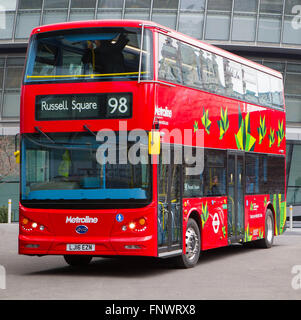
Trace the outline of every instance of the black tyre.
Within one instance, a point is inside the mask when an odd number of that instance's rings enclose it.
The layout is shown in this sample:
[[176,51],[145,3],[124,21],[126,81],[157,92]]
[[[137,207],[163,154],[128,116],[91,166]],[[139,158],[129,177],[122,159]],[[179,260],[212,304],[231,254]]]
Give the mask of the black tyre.
[[92,260],[92,256],[84,255],[64,255],[64,258],[67,264],[68,264],[71,266],[84,266],[88,265],[91,261]]
[[274,236],[274,217],[272,212],[269,208],[266,213],[265,222],[265,237],[262,239],[255,241],[255,243],[258,247],[263,248],[271,248],[273,244]]
[[197,263],[199,259],[200,255],[201,241],[200,231],[197,222],[193,219],[189,219],[187,225],[185,237],[186,249],[186,254],[176,257],[175,260],[176,265],[181,268],[190,268],[194,267]]

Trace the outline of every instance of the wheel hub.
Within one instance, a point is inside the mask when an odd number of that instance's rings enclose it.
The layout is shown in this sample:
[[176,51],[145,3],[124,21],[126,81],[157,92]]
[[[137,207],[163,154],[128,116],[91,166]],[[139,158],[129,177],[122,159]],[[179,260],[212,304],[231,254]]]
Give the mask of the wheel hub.
[[193,260],[195,257],[199,249],[198,243],[199,241],[198,236],[194,229],[192,228],[188,228],[186,231],[186,255],[189,260]]

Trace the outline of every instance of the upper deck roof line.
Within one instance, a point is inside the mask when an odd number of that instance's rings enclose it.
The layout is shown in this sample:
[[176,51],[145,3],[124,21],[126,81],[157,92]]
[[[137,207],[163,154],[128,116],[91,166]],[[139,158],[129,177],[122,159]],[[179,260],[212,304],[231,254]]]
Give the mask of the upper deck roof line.
[[93,27],[119,26],[128,27],[139,27],[143,24],[148,26],[161,27],[168,30],[172,31],[172,29],[162,26],[152,21],[140,20],[127,20],[113,19],[108,20],[93,20],[81,21],[65,22],[46,25],[36,27],[32,30],[32,34],[57,30],[63,29],[67,29]]
[[282,79],[282,74],[279,72],[257,63],[239,56],[210,44],[203,41],[198,40],[152,21],[144,20],[119,20],[97,20],[79,21],[58,23],[49,25],[44,25],[33,29],[31,35],[43,32],[47,32],[59,30],[75,29],[79,28],[108,27],[141,27],[143,23],[148,27],[152,27],[169,31],[171,36],[177,37],[181,40],[188,42],[210,52],[218,54],[224,57],[250,67],[267,73]]

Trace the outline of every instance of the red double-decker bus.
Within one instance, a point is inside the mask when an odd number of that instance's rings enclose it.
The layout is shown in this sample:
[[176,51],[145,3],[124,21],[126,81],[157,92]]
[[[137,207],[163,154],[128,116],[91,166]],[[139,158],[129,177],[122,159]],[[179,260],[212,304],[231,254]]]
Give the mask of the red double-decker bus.
[[197,263],[201,251],[237,243],[253,242],[262,247],[272,247],[274,236],[284,232],[286,217],[285,176],[285,113],[282,78],[280,73],[149,21],[104,20],[55,24],[36,28],[31,32],[21,96],[21,153],[19,253],[29,255],[63,255],[67,263],[74,265],[88,264],[94,256],[130,255],[162,257],[172,257],[181,267],[192,267]]

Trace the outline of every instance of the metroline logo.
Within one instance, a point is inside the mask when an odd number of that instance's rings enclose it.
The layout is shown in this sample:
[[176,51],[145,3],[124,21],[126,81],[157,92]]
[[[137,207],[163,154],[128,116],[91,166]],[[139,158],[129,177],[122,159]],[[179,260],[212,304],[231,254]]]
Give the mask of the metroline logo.
[[155,109],[155,115],[160,116],[171,118],[172,118],[172,110],[171,110],[166,106],[165,108],[159,107],[156,106]]
[[66,217],[66,223],[96,223],[98,222],[98,218],[92,218],[88,216],[80,218],[81,217],[73,217],[69,216],[71,217]]

